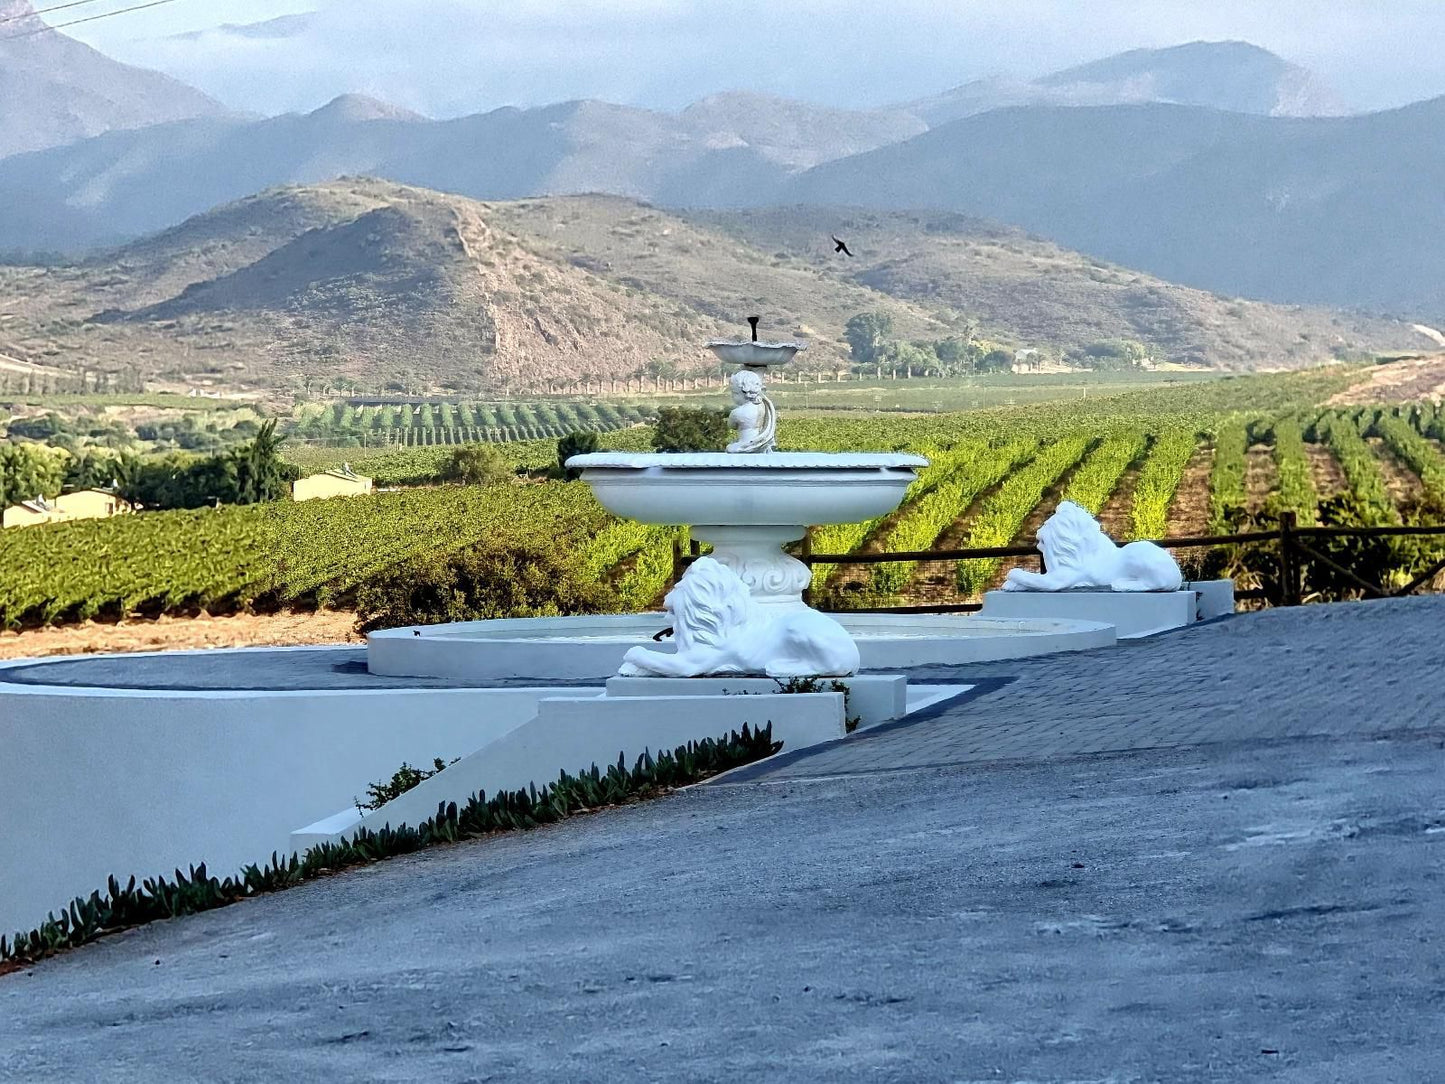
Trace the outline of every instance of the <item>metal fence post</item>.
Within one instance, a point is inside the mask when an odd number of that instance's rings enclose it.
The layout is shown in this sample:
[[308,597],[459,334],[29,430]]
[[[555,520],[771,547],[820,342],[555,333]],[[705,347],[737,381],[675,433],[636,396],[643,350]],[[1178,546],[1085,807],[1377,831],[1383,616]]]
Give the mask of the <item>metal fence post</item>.
[[1281,513],[1280,520],[1280,553],[1281,605],[1294,606],[1301,604],[1299,556],[1296,549],[1295,536],[1297,525],[1297,514],[1288,510]]
[[811,526],[804,531],[799,559],[808,567],[810,578],[802,593],[802,600],[805,605],[811,605],[811,574],[813,569],[812,554],[812,539]]

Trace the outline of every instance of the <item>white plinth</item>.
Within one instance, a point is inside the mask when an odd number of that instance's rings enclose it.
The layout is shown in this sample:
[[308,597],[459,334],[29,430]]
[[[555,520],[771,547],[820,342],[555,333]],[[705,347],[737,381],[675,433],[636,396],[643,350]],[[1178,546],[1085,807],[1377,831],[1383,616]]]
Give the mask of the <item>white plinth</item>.
[[1193,591],[1198,595],[1197,618],[1202,621],[1235,614],[1234,582],[1228,578],[1208,581],[1190,581],[1183,584],[1184,589]]
[[[613,677],[606,682],[607,696],[614,697],[736,695],[794,695],[781,692],[778,682],[768,678],[730,677],[687,678],[643,677]],[[908,711],[908,689],[906,675],[877,674],[818,680],[819,691],[833,691],[833,679],[846,688],[847,714],[866,727],[900,718]]]
[[[348,806],[373,780],[388,778],[403,761],[420,765],[467,754],[500,738],[536,717],[539,700],[558,695],[558,688],[343,688],[314,691],[220,690],[155,690],[0,682],[0,757],[16,782],[0,786],[0,903],[0,932],[28,929],[75,898],[104,887],[107,876],[148,878],[203,861],[220,877],[281,850],[296,827]],[[253,656],[264,660],[286,649],[206,649],[219,665]],[[102,809],[79,833],[67,832],[56,811]],[[340,648],[337,659],[349,658],[350,648]]]
[[1067,591],[990,591],[985,594],[982,615],[991,618],[1036,619],[1048,618],[1106,623],[1114,626],[1120,639],[1138,638],[1185,626],[1197,620],[1198,595],[1192,590],[1165,592],[1119,592],[1083,589]]

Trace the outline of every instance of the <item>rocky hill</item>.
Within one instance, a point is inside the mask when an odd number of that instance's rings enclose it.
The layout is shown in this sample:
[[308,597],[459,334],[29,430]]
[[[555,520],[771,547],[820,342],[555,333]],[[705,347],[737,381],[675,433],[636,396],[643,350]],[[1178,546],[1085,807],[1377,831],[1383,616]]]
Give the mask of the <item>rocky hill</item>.
[[793,207],[696,215],[697,219],[752,243],[797,251],[816,246],[832,232],[847,238],[856,259],[829,262],[833,274],[858,285],[927,306],[944,305],[978,319],[984,329],[1004,329],[1013,343],[1068,348],[1106,339],[1129,338],[1148,343],[1173,361],[1229,369],[1297,367],[1362,351],[1421,348],[1431,341],[1403,322],[1303,306],[1282,306],[1194,289],[1065,248],[1012,227],[949,212],[872,211],[855,208]]
[[[739,333],[746,315],[762,315],[764,330],[809,338],[808,365],[826,368],[848,364],[843,325],[859,312],[886,312],[901,338],[937,339],[973,330],[987,339],[1059,352],[1103,338],[1137,338],[1174,360],[1231,368],[1300,366],[1359,351],[1414,348],[1421,336],[1401,323],[1216,298],[1079,255],[1020,232],[961,216],[811,208],[679,215],[617,197],[563,197],[487,203],[388,182],[352,179],[269,191],[200,215],[168,231],[73,264],[0,267],[0,354],[68,371],[122,371],[135,382],[171,387],[205,385],[272,392],[343,381],[367,389],[539,390],[634,373],[660,361],[697,372],[714,364],[700,345],[711,336]],[[852,261],[831,252],[830,232],[846,235],[859,255]]]
[[59,32],[48,31],[29,0],[0,0],[0,157],[58,146],[115,129],[130,129],[188,118],[222,115],[224,107],[202,93],[162,74],[121,64]]

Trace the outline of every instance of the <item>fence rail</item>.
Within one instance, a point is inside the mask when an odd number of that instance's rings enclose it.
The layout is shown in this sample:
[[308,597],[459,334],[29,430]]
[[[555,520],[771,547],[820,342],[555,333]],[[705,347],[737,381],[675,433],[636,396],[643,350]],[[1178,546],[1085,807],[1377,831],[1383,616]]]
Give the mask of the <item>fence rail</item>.
[[[1235,599],[1265,601],[1275,606],[1300,605],[1304,600],[1302,573],[1306,561],[1317,562],[1351,583],[1368,597],[1381,598],[1410,596],[1445,571],[1445,557],[1397,588],[1373,583],[1308,544],[1311,539],[1445,536],[1445,525],[1358,527],[1299,526],[1295,512],[1284,512],[1278,529],[1231,534],[1171,537],[1151,541],[1166,549],[1202,549],[1270,543],[1277,547],[1277,589],[1249,588],[1235,590]],[[874,565],[895,562],[953,561],[995,558],[1038,558],[1041,570],[1045,569],[1042,551],[1033,545],[934,550],[833,554],[812,552],[806,541],[796,558],[811,567],[818,565]],[[854,608],[838,612],[909,613],[975,612],[983,608],[980,602]],[[674,580],[698,554],[698,544],[694,540],[690,552],[674,549]]]

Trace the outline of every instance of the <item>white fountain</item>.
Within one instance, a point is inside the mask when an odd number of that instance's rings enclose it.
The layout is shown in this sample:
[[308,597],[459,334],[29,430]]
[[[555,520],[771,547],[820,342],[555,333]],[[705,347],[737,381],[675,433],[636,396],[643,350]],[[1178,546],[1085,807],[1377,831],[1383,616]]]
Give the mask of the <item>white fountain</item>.
[[[652,524],[690,526],[693,537],[711,545],[711,560],[699,559],[669,595],[666,613],[491,620],[375,632],[368,637],[368,667],[374,674],[475,680],[596,680],[620,673],[639,680],[724,673],[830,677],[865,670],[996,660],[1113,644],[1115,632],[1105,623],[1048,618],[1018,619],[932,614],[821,614],[807,607],[802,597],[812,575],[808,566],[783,550],[811,525],[857,522],[885,515],[898,505],[926,458],[904,453],[776,451],[776,410],[765,393],[768,368],[788,364],[805,343],[758,341],[755,317],[752,340],[707,343],[720,360],[741,366],[729,380],[735,405],[728,421],[737,434],[726,451],[691,453],[592,453],[568,459],[604,506],[616,515]],[[671,628],[671,642],[658,651],[660,634]]]
[[1113,625],[1085,620],[984,618],[937,614],[821,614],[802,601],[811,570],[782,548],[815,524],[864,521],[892,511],[927,460],[918,455],[776,451],[776,411],[765,393],[764,373],[791,360],[804,344],[759,342],[754,318],[752,341],[708,343],[718,357],[741,366],[730,380],[735,406],[729,421],[737,436],[724,452],[651,454],[601,452],[567,460],[612,513],[651,524],[686,525],[713,550],[693,561],[666,598],[664,613],[491,620],[371,632],[368,638],[368,669],[378,675],[443,679],[443,695],[476,704],[479,749],[380,809],[363,815],[353,805],[291,834],[293,848],[340,839],[362,827],[415,823],[435,813],[438,804],[555,779],[559,770],[622,759],[751,726],[768,726],[787,752],[842,739],[851,730],[889,723],[967,696],[972,684],[909,683],[906,668],[996,660],[1111,645],[1117,640]]
[[[738,435],[724,453],[589,453],[567,460],[611,513],[650,524],[690,526],[693,537],[712,545],[711,561],[702,560],[690,568],[667,601],[678,647],[673,654],[637,648],[627,653],[622,673],[697,676],[724,673],[757,673],[777,677],[845,676],[858,670],[858,649],[840,623],[807,607],[801,596],[811,581],[811,568],[784,551],[784,544],[803,538],[809,525],[856,522],[885,515],[898,505],[926,458],[911,454],[784,452],[776,451],[776,409],[766,395],[764,377],[769,367],[788,364],[805,344],[758,342],[756,317],[751,317],[752,341],[709,341],[708,346],[721,360],[743,366],[729,379],[735,405],[728,422]],[[748,651],[729,649],[728,644],[751,645]]]

